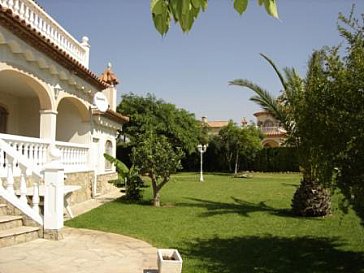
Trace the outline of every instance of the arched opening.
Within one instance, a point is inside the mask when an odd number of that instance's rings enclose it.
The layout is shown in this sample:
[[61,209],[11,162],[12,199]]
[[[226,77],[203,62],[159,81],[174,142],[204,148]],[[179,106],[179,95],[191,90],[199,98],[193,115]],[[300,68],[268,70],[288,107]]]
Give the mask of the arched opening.
[[[113,146],[111,141],[109,140],[107,140],[105,144],[105,153],[110,155],[113,156]],[[110,171],[112,168],[112,166],[111,162],[105,159],[105,171]]]
[[77,99],[72,97],[64,97],[58,105],[57,112],[58,112],[57,117],[56,140],[58,141],[75,143],[84,144],[89,142],[89,137],[88,133],[90,132],[89,113],[87,107],[81,102]]
[[51,101],[46,88],[39,80],[16,69],[9,69],[0,71],[0,103],[3,108],[1,115],[1,132],[4,132],[8,134],[40,138],[40,110],[45,110],[52,109]]
[[268,141],[263,141],[263,143],[262,144],[264,148],[271,148],[278,147],[280,146],[278,142],[273,140],[266,140]]

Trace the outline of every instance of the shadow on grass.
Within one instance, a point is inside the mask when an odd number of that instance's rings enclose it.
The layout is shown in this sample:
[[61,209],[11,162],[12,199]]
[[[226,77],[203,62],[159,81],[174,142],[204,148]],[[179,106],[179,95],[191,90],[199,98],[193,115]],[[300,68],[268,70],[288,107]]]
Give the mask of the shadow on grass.
[[267,236],[259,237],[254,236],[239,238],[240,237],[226,239],[216,238],[205,240],[200,240],[187,244],[186,247],[181,249],[182,255],[189,259],[193,259],[198,261],[198,268],[202,269],[206,272],[215,273],[250,273],[254,272],[265,273],[290,273],[294,272],[307,273],[360,273],[364,272],[364,253],[347,252],[337,249],[342,244],[337,240],[331,239],[304,237],[296,238],[287,238]]
[[176,206],[189,207],[197,207],[206,209],[207,210],[199,215],[202,217],[206,217],[224,214],[238,214],[245,217],[249,217],[249,214],[256,212],[266,212],[270,214],[285,217],[295,217],[292,213],[290,209],[279,209],[271,207],[265,204],[265,202],[263,201],[256,204],[251,202],[244,201],[234,197],[230,197],[234,202],[228,203],[192,198],[186,198],[186,199],[194,202],[177,203]]

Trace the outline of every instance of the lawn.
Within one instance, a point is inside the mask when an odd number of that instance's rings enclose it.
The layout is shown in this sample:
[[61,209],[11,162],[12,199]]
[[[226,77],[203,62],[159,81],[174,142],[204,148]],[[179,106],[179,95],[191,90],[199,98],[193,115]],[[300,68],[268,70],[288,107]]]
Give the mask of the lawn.
[[334,211],[330,217],[315,219],[293,217],[289,212],[291,199],[300,179],[299,174],[254,174],[252,178],[236,178],[223,174],[205,174],[205,182],[200,183],[198,174],[190,173],[183,173],[174,176],[161,192],[162,208],[150,207],[151,188],[146,188],[144,201],[140,204],[128,204],[122,200],[109,203],[67,222],[66,226],[95,229],[127,235],[144,240],[158,248],[176,248],[182,253],[184,273],[249,273],[253,272],[286,273],[300,272],[311,273],[347,273],[364,272],[364,229],[359,220],[351,210],[347,215],[337,209],[337,195],[334,199]]

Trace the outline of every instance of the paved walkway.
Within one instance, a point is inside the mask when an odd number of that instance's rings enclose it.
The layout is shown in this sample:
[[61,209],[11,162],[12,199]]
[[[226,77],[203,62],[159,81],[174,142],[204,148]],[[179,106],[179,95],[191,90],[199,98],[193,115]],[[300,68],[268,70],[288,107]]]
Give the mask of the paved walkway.
[[[115,234],[83,229],[77,229],[65,227],[63,231],[64,239],[59,241],[53,241],[41,239],[8,247],[0,248],[0,273],[22,273],[26,272],[35,273],[62,273],[66,272],[89,273],[157,273],[157,250],[153,247],[145,242],[132,238]],[[98,200],[89,201],[89,205],[85,204],[74,207],[74,214],[77,215],[113,199],[113,197],[117,197],[117,193],[113,193],[106,196],[99,197]]]

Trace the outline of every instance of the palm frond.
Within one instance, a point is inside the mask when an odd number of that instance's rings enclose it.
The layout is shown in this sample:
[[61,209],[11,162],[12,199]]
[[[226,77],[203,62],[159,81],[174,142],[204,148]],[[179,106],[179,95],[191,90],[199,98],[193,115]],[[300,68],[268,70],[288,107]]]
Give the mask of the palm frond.
[[277,99],[273,96],[266,90],[262,88],[256,84],[248,80],[241,79],[237,79],[229,82],[229,85],[233,85],[248,88],[253,91],[256,95],[251,97],[250,100],[253,101],[259,105],[266,111],[270,113],[277,119],[283,123],[286,121],[285,116],[280,106],[277,101]]
[[272,67],[275,71],[280,80],[281,83],[285,91],[286,87],[286,82],[282,74],[277,67],[273,61],[268,57],[262,53],[259,54],[272,66]]

